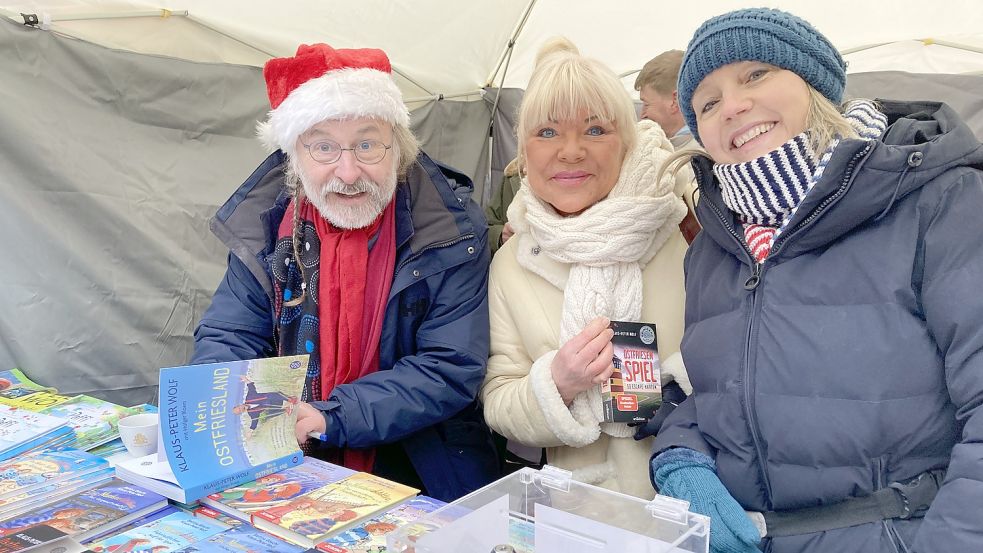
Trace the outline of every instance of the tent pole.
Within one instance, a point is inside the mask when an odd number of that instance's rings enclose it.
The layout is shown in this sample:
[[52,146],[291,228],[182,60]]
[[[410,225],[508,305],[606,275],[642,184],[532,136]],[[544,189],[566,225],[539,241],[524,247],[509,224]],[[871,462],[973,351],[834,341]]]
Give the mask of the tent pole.
[[[514,49],[514,45],[518,37],[526,23],[537,0],[530,0],[528,5],[512,34],[506,46],[501,55],[494,71],[490,77],[486,80],[485,87],[493,86],[494,81],[497,76],[499,71],[504,63],[506,63],[506,59],[511,57],[512,50]],[[502,82],[504,83],[504,74]]]
[[[432,96],[438,96],[434,92],[425,87],[402,71],[393,66],[392,71],[400,76],[423,91]],[[442,96],[445,98],[449,98],[451,96]]]
[[277,57],[277,54],[271,52],[225,31],[221,30],[206,22],[196,17],[189,14],[188,19],[196,24],[209,30],[262,53],[272,58]]
[[410,104],[411,103],[425,102],[429,101],[451,99],[472,96],[485,96],[485,90],[476,90],[472,91],[448,95],[436,94],[426,96],[404,99],[404,103]]
[[936,45],[978,53],[983,53],[983,47],[978,47],[966,44],[942,40],[939,40],[928,38],[920,40],[925,46]]
[[[48,14],[48,20],[52,22],[59,21],[73,21],[103,19],[116,19],[131,18],[154,17],[166,18],[171,16],[186,17],[190,13],[186,10],[179,10],[173,11],[165,9],[158,9],[156,10],[126,11],[107,13],[96,12],[90,13],[76,13]],[[0,9],[0,14],[4,15],[11,19],[18,20],[21,13],[16,13],[6,9]]]

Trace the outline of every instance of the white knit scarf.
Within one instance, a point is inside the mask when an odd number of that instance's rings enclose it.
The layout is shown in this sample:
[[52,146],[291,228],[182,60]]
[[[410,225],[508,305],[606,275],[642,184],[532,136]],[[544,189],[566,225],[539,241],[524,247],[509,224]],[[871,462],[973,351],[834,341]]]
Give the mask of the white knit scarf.
[[[608,196],[576,216],[562,217],[549,205],[532,194],[525,178],[517,198],[509,208],[508,218],[518,234],[528,233],[538,246],[540,253],[557,262],[571,266],[566,284],[552,282],[564,291],[559,340],[561,345],[583,330],[590,321],[602,315],[613,320],[640,321],[642,301],[642,269],[677,229],[687,210],[683,200],[673,193],[674,179],[670,173],[657,180],[659,170],[674,149],[660,127],[650,120],[637,123],[638,141],[623,163],[618,181]],[[599,385],[579,394],[571,405],[571,414],[582,424],[594,423],[609,435],[621,437],[630,436],[634,430],[621,423],[603,424],[603,412]],[[545,277],[544,271],[536,262],[536,256],[518,255],[518,263],[526,269]],[[658,282],[649,282],[648,286],[658,286]]]

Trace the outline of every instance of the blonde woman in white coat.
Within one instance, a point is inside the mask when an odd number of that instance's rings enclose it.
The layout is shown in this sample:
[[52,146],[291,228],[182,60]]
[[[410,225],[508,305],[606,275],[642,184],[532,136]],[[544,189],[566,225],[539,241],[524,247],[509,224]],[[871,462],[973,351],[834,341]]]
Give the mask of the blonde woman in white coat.
[[656,179],[673,148],[659,126],[647,120],[636,124],[633,103],[615,75],[600,63],[581,56],[566,39],[556,39],[542,50],[520,109],[518,130],[519,160],[527,173],[507,215],[516,232],[493,259],[490,280],[491,355],[481,395],[487,424],[508,439],[546,449],[549,464],[573,471],[575,479],[646,499],[655,495],[648,474],[651,437],[637,441],[626,424],[603,423],[599,386],[613,372],[610,320],[654,322],[666,382],[674,380],[689,394],[690,388],[678,351],[683,329],[683,257],[687,246],[677,226],[687,212],[684,202],[673,193],[673,178]]

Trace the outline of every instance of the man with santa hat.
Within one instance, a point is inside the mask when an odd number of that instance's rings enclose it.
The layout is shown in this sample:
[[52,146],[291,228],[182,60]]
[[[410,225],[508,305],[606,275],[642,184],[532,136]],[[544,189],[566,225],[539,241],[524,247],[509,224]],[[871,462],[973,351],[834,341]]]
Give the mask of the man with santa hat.
[[417,487],[434,498],[450,501],[493,480],[498,475],[494,449],[475,398],[484,375],[489,346],[487,297],[488,255],[485,220],[470,196],[473,188],[468,177],[433,162],[419,147],[409,128],[409,113],[391,76],[391,65],[384,51],[372,49],[347,50],[316,44],[300,46],[295,56],[270,60],[263,69],[272,110],[258,131],[273,153],[248,179],[212,219],[212,230],[230,249],[228,270],[195,332],[194,364],[283,355],[310,354],[310,362],[296,427],[297,438],[311,455]]

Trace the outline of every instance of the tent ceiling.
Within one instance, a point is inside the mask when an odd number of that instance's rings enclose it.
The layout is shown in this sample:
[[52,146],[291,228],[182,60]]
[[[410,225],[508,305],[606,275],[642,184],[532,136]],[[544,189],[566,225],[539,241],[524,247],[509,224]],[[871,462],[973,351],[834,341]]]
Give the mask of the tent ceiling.
[[[669,48],[684,48],[695,27],[708,17],[736,7],[761,3],[722,1],[681,4],[634,0],[623,0],[602,5],[590,0],[490,0],[477,2],[364,0],[357,2],[310,0],[282,0],[278,3],[231,0],[100,1],[88,0],[41,0],[26,2],[0,0],[0,8],[10,11],[51,15],[51,29],[109,47],[200,61],[260,65],[271,56],[290,55],[299,43],[324,41],[339,47],[380,47],[388,52],[401,76],[397,78],[407,98],[475,93],[494,75],[512,34],[528,10],[528,18],[518,37],[503,84],[500,75],[494,84],[522,88],[530,75],[537,47],[547,38],[561,33],[575,42],[585,53],[602,60],[619,74],[629,74],[654,55]],[[919,0],[861,2],[840,0],[788,0],[772,4],[807,18],[828,35],[841,51],[855,51],[847,55],[851,72],[894,70],[913,72],[983,73],[983,13],[976,0],[927,3]],[[188,16],[71,20],[65,18],[147,12],[165,8]],[[923,43],[923,38],[970,46],[966,49]],[[634,78],[624,78],[629,89]]]

